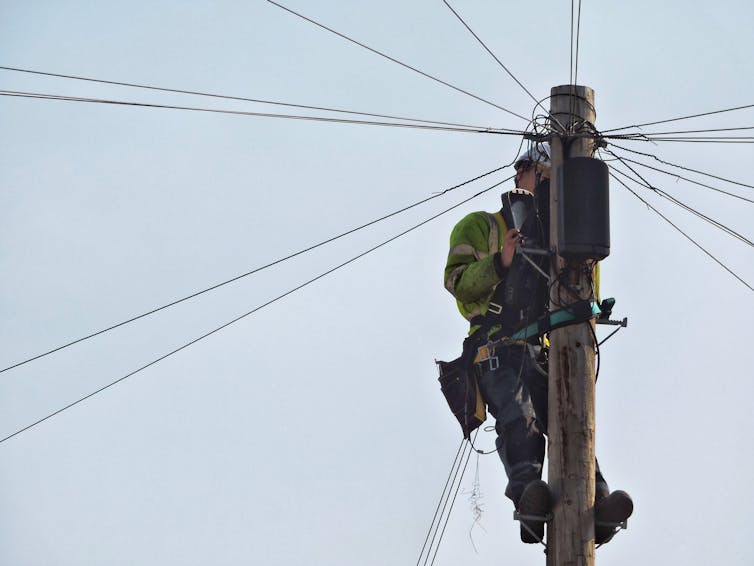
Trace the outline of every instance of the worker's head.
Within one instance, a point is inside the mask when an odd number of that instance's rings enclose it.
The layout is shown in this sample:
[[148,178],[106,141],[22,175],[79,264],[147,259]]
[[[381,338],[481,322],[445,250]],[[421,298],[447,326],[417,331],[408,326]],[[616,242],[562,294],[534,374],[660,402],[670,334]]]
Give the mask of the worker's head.
[[534,145],[517,159],[514,165],[516,171],[515,180],[516,187],[524,189],[533,193],[540,182],[550,177],[550,151],[549,144],[544,143]]

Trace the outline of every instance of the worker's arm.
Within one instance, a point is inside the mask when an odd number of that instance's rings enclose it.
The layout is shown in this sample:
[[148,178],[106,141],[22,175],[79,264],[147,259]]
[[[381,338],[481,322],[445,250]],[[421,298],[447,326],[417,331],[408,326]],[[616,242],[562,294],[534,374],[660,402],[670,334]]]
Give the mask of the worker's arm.
[[465,217],[455,226],[450,239],[450,249],[445,269],[445,287],[463,304],[487,302],[497,284],[503,280],[512,259],[518,237],[515,230],[507,231],[502,252],[489,253],[491,248],[497,248],[497,242],[490,243],[490,220],[485,212],[476,212]]

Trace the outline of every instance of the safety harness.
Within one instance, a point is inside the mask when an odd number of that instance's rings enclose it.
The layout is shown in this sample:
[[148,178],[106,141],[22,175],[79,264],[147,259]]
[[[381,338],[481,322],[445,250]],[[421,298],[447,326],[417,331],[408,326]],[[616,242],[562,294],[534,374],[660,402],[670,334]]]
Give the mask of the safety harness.
[[[547,244],[549,237],[549,179],[539,184],[535,193],[517,189],[503,194],[501,212],[506,225],[518,229],[525,240],[525,245],[519,244],[512,263],[504,280],[496,287],[485,314],[472,317],[470,323],[472,328],[478,326],[474,333],[478,342],[487,338],[487,343],[503,341],[507,343],[524,341],[533,342],[552,330],[568,325],[581,323],[603,315],[603,311],[594,300],[580,300],[562,309],[548,312],[547,305],[549,299],[547,270],[551,253]],[[609,315],[614,300],[603,302]]]
[[[493,332],[498,336],[511,337],[525,326],[539,319],[546,314],[548,298],[547,273],[549,265],[548,235],[545,224],[539,214],[535,194],[518,188],[502,194],[502,207],[500,211],[506,226],[518,230],[522,240],[518,245],[512,262],[508,268],[505,278],[495,288],[485,313],[473,317],[470,322],[472,327],[479,326],[472,334],[487,337]],[[548,193],[549,183],[541,185],[542,192]],[[530,332],[526,332],[524,339],[535,336]]]
[[[475,363],[489,361],[491,371],[497,369],[499,363],[494,351],[497,346],[506,346],[539,343],[542,336],[555,329],[574,324],[584,323],[598,317],[598,323],[627,326],[627,318],[621,322],[608,320],[615,299],[605,299],[600,306],[594,300],[580,300],[561,309],[548,312],[549,290],[547,271],[551,253],[547,244],[549,232],[547,222],[549,181],[544,181],[537,189],[538,207],[532,192],[515,190],[504,194],[502,212],[506,227],[519,229],[527,245],[519,245],[513,260],[504,279],[495,289],[485,313],[471,318],[470,325],[473,330],[464,342],[462,356],[450,362],[437,361],[442,391],[466,438],[486,419],[485,405],[478,386],[474,368]],[[546,357],[546,349],[541,349],[542,354]],[[541,220],[537,210],[545,216]]]

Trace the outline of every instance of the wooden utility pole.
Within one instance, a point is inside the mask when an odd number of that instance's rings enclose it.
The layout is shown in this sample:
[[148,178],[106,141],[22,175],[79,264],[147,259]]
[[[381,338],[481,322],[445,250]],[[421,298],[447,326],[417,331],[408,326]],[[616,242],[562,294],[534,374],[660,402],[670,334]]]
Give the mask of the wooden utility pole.
[[[553,518],[548,528],[547,539],[548,551],[547,566],[594,566],[595,431],[595,347],[593,334],[586,324],[576,324],[551,331],[549,363],[548,482],[554,494]],[[550,193],[551,241],[557,242],[558,166],[568,157],[592,157],[595,141],[590,137],[573,137],[589,133],[596,117],[593,89],[584,86],[562,85],[551,88],[551,118],[553,134],[551,141],[551,189]],[[553,263],[552,275],[551,310],[576,301],[575,292],[583,299],[593,299],[589,273],[585,272],[586,262],[570,260],[565,271],[570,289],[565,289],[557,280],[566,263],[559,255]]]

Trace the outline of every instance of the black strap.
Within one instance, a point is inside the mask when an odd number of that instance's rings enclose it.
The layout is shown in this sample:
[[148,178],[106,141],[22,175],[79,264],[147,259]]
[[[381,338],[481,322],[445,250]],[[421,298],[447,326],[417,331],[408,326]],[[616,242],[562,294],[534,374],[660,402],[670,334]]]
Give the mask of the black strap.
[[[507,274],[494,290],[485,314],[473,317],[470,321],[471,326],[482,326],[477,332],[486,335],[492,327],[499,326],[502,333],[509,336],[520,326],[523,310],[525,318],[530,317],[534,319],[542,315],[546,307],[546,295],[543,296],[544,300],[538,305],[537,295],[546,291],[537,287],[537,283],[541,278],[523,258],[516,254],[511,265],[507,269]],[[548,242],[549,230],[545,232],[536,210],[535,199],[521,196],[520,203],[528,209],[522,224],[518,226],[529,244],[535,247],[544,245]],[[507,227],[512,227],[513,217],[512,193],[502,194],[503,204],[501,211]],[[549,195],[549,180],[545,180],[537,188],[537,194]],[[533,297],[522,300],[519,293],[533,293]],[[549,204],[549,198],[540,200]],[[547,260],[542,260],[546,266]],[[534,305],[534,312],[530,311]]]
[[518,331],[512,334],[504,334],[500,332],[490,337],[491,341],[505,336],[517,340],[527,340],[533,338],[537,338],[555,329],[574,324],[582,323],[599,316],[600,312],[599,306],[595,302],[588,300],[580,300],[562,309],[549,312],[539,318],[531,324],[519,328]]

